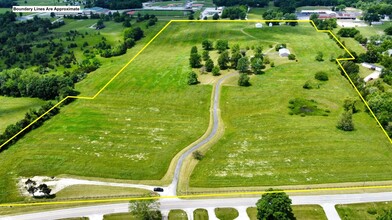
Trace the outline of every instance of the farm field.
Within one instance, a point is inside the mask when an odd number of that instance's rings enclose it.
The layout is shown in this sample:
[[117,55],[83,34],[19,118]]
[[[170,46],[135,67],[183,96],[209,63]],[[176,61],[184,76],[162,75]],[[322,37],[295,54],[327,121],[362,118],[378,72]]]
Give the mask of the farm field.
[[[222,118],[225,125],[225,132],[222,138],[208,150],[203,159],[196,166],[190,178],[190,186],[198,188],[254,186],[291,185],[389,180],[392,172],[391,166],[392,149],[388,139],[370,115],[362,110],[353,116],[356,131],[344,132],[335,128],[343,110],[343,102],[345,98],[360,99],[346,79],[342,77],[336,64],[328,61],[320,62],[315,61],[315,54],[322,49],[325,57],[335,53],[335,57],[344,52],[325,34],[318,33],[308,25],[300,25],[298,28],[284,27],[273,29],[244,29],[247,33],[258,38],[262,43],[264,39],[287,43],[292,52],[297,56],[298,62],[286,63],[267,70],[264,74],[251,77],[251,87],[236,87],[236,81],[222,88],[221,104]],[[289,115],[289,101],[296,98],[303,98],[316,101],[320,109],[329,110],[328,116],[309,116]],[[307,80],[314,80],[314,73],[323,70],[329,75],[329,81],[320,84],[320,88],[307,90],[302,87]],[[278,57],[270,60],[282,59]]]
[[3,133],[7,126],[11,124],[15,123],[23,118],[28,110],[32,108],[38,109],[41,106],[46,102],[42,100],[35,98],[19,98],[0,96],[0,122],[1,120],[0,127],[0,133]]
[[[186,24],[176,24],[169,27],[166,34],[160,36],[117,78],[93,101],[89,100],[77,100],[61,109],[61,113],[47,122],[41,127],[28,134],[16,144],[0,154],[1,167],[0,194],[1,202],[21,200],[13,181],[19,176],[45,175],[54,176],[65,174],[80,176],[136,180],[159,180],[164,176],[173,157],[180,151],[202,135],[207,128],[209,120],[209,110],[211,91],[211,85],[190,87],[186,83],[186,76],[188,69],[188,48],[200,39],[201,35],[188,35],[188,39],[178,30],[186,29]],[[146,37],[124,56],[114,58],[107,62],[102,62],[102,67],[92,73],[77,86],[82,96],[92,96],[134,55],[136,54],[151,37]],[[162,24],[150,28],[156,28],[156,32],[162,28]],[[146,62],[155,64],[146,66]],[[196,30],[189,26],[189,30]],[[220,34],[214,32],[210,34]],[[173,45],[178,45],[173,49]]]
[[[348,133],[338,131],[335,126],[341,114],[344,97],[356,97],[355,92],[340,74],[336,65],[328,61],[317,63],[313,60],[315,55],[322,47],[325,55],[344,53],[326,34],[318,33],[308,23],[294,27],[287,26],[258,29],[254,29],[254,23],[172,23],[94,100],[77,100],[61,109],[61,114],[55,116],[41,127],[33,131],[0,155],[0,202],[22,201],[14,180],[21,176],[43,175],[48,176],[69,175],[87,178],[106,178],[139,181],[158,181],[163,178],[173,157],[184,148],[203,135],[208,126],[211,85],[188,86],[186,82],[189,69],[189,50],[194,45],[200,47],[202,39],[227,39],[230,44],[238,43],[241,47],[262,45],[267,51],[268,45],[287,43],[291,51],[297,55],[298,62],[279,57],[273,52],[270,57],[277,67],[268,69],[265,74],[251,77],[252,87],[238,88],[235,80],[223,87],[221,103],[222,117],[226,127],[224,137],[209,150],[192,175],[191,186],[204,187],[309,184],[315,183],[383,180],[388,179],[391,173],[391,155],[389,142],[370,116],[362,111],[354,115],[355,131]],[[101,60],[103,65],[76,86],[83,96],[92,96],[114,76],[143,46],[153,36],[147,36],[124,56]],[[288,103],[292,98],[303,97],[316,100],[321,108],[330,110],[329,116],[309,116],[289,115]],[[330,79],[321,85],[319,89],[305,90],[301,87],[308,80],[312,80],[317,69],[327,71]],[[153,27],[156,33],[164,25],[160,23]]]
[[355,204],[341,205],[337,205],[335,206],[337,211],[342,219],[349,220],[359,219],[366,220],[370,220],[375,219],[380,215],[384,213],[384,211],[389,210],[392,208],[392,203],[390,202],[379,202],[375,203],[361,203]]

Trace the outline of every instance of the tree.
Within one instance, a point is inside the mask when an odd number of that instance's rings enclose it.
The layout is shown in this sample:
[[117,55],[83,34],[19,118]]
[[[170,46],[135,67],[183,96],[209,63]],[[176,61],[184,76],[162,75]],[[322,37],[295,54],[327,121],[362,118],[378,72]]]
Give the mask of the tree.
[[254,73],[255,74],[260,74],[262,73],[262,69],[266,68],[265,67],[264,63],[263,65],[263,60],[260,58],[253,58],[251,61],[251,66],[252,70]]
[[352,119],[352,112],[350,111],[345,111],[341,116],[341,118],[337,125],[337,128],[344,131],[353,131],[354,129],[354,125]]
[[217,40],[215,48],[217,49],[219,53],[223,53],[222,52],[229,48],[228,43],[228,41],[226,40]]
[[104,23],[102,19],[98,20],[98,22],[96,24],[96,28],[97,30],[102,29],[105,27]]
[[208,61],[206,60],[210,59],[209,52],[208,50],[204,50],[202,53],[202,58],[204,61]]
[[328,81],[329,78],[328,77],[327,73],[326,73],[322,71],[318,71],[315,75],[315,79],[322,81]]
[[235,69],[239,70],[240,73],[244,73],[248,71],[249,69],[249,61],[247,57],[243,57],[239,59],[237,64],[237,68]]
[[263,194],[256,204],[257,208],[257,220],[292,220],[296,219],[292,211],[291,200],[286,193],[282,192],[273,192],[273,189],[269,189],[267,193]]
[[212,60],[210,59],[208,59],[205,63],[205,67],[207,72],[211,72],[214,66],[214,64]]
[[392,35],[392,26],[389,27],[384,30],[385,34],[390,35]]
[[138,217],[138,219],[147,220],[160,220],[162,219],[162,215],[159,208],[160,208],[160,203],[156,200],[150,199],[145,200],[131,201],[129,207],[130,213]]
[[197,150],[193,152],[192,155],[193,155],[194,159],[198,160],[202,160],[204,156],[200,151]]
[[215,13],[212,18],[214,19],[212,20],[218,20],[219,18],[219,17],[218,13]]
[[218,66],[214,66],[214,68],[212,70],[212,75],[215,76],[219,76],[220,74],[220,68]]
[[288,57],[289,60],[295,60],[296,58],[297,57],[293,54],[289,54]]
[[239,86],[243,86],[245,87],[250,86],[249,77],[246,73],[241,73],[239,78],[238,83]]
[[237,52],[232,52],[232,55],[230,60],[231,62],[231,68],[236,69],[237,67],[238,62],[242,57],[242,56],[239,51]]
[[123,26],[126,27],[131,27],[131,24],[129,19],[125,19],[123,23]]
[[188,73],[188,85],[194,85],[199,83],[197,76],[197,74],[193,71],[192,71]]
[[201,65],[201,56],[197,53],[191,53],[189,60],[191,68],[199,68]]
[[189,20],[194,20],[194,15],[192,14],[191,13],[188,17]]
[[230,58],[227,51],[225,51],[221,53],[218,59],[218,64],[221,70],[222,69],[227,69],[228,67],[228,63],[230,62]]
[[136,41],[140,40],[144,35],[144,34],[143,30],[139,27],[134,27],[136,28],[129,28],[125,30],[124,35],[124,39],[131,38],[135,40]]
[[191,49],[191,54],[196,53],[198,53],[198,50],[196,46],[193,46]]
[[51,12],[50,15],[50,17],[54,18],[55,17],[55,13],[53,12]]
[[205,50],[212,50],[213,48],[213,42],[207,39],[206,39],[202,41],[202,48]]
[[324,61],[323,58],[323,53],[320,51],[319,51],[316,56],[315,59],[315,60],[320,62]]

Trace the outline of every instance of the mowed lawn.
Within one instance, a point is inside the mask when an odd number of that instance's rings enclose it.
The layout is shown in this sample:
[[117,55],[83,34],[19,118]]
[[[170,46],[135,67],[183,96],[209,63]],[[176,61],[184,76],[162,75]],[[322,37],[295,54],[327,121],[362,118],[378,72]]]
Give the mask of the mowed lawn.
[[336,205],[336,209],[342,219],[351,220],[359,219],[368,220],[376,219],[378,217],[382,215],[387,211],[392,209],[392,203],[390,202],[378,202],[374,203],[362,203],[354,204]]
[[0,133],[4,132],[7,126],[11,124],[13,124],[22,119],[23,119],[26,113],[29,109],[39,109],[45,102],[45,101],[35,98],[19,98],[0,96]]
[[[384,180],[391,180],[392,168],[392,147],[387,138],[371,116],[363,111],[353,116],[356,131],[346,132],[336,129],[337,123],[343,110],[343,102],[346,97],[360,99],[346,79],[341,75],[337,65],[329,61],[319,62],[315,61],[316,51],[323,51],[326,61],[332,52],[336,56],[344,52],[325,34],[316,32],[308,25],[292,28],[286,27],[266,28],[261,30],[251,29],[244,29],[249,33],[259,38],[261,42],[265,40],[272,40],[288,44],[291,51],[297,56],[298,62],[286,63],[267,70],[265,74],[251,77],[251,87],[240,87],[233,85],[222,87],[221,110],[225,128],[224,136],[213,146],[209,150],[193,171],[190,182],[191,187],[217,187],[292,185]],[[317,101],[319,109],[329,109],[329,116],[309,116],[289,115],[289,101],[295,98],[303,98]],[[301,88],[307,80],[315,81],[314,74],[321,70],[327,72],[330,80],[320,85],[319,89],[306,90]],[[276,57],[270,61],[282,59],[288,59]]]

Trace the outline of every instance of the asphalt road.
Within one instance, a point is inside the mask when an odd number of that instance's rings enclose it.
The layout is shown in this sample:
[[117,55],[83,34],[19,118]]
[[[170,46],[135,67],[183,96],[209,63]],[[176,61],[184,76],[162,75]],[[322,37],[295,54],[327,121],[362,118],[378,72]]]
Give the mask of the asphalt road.
[[186,157],[196,150],[209,142],[216,134],[218,130],[219,124],[219,118],[218,114],[219,110],[219,104],[221,88],[222,83],[228,78],[236,75],[239,73],[233,73],[225,76],[219,79],[217,83],[215,84],[214,89],[213,107],[212,110],[213,122],[212,129],[209,135],[204,139],[191,148],[181,155],[176,165],[174,176],[172,182],[169,187],[172,193],[172,195],[176,195],[179,177],[181,168]]
[[[33,220],[67,218],[85,216],[95,216],[119,212],[128,212],[128,203],[121,203],[119,204],[102,205],[74,208],[66,209],[29,214],[14,216],[8,216],[0,217],[1,220]],[[334,206],[336,204],[347,204],[367,202],[373,202],[392,201],[392,192],[387,192],[383,193],[374,193],[352,194],[324,195],[302,196],[291,196],[293,205],[300,205],[317,204],[323,206],[323,208],[332,208],[335,213]],[[255,204],[259,198],[229,198],[225,199],[204,199],[192,200],[170,199],[161,199],[161,210],[178,209],[193,209],[200,208],[223,207],[248,207],[255,206]],[[335,218],[327,213],[328,219],[339,219],[339,217]]]

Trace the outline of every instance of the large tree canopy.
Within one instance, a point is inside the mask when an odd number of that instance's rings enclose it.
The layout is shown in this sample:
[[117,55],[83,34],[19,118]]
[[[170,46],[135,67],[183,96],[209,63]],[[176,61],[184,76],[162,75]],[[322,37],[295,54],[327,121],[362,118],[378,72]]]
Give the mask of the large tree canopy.
[[273,189],[269,189],[267,193],[263,194],[260,200],[256,203],[257,209],[257,219],[262,220],[291,220],[296,219],[292,211],[291,204],[291,200],[286,193],[282,192],[277,192],[275,193]]

